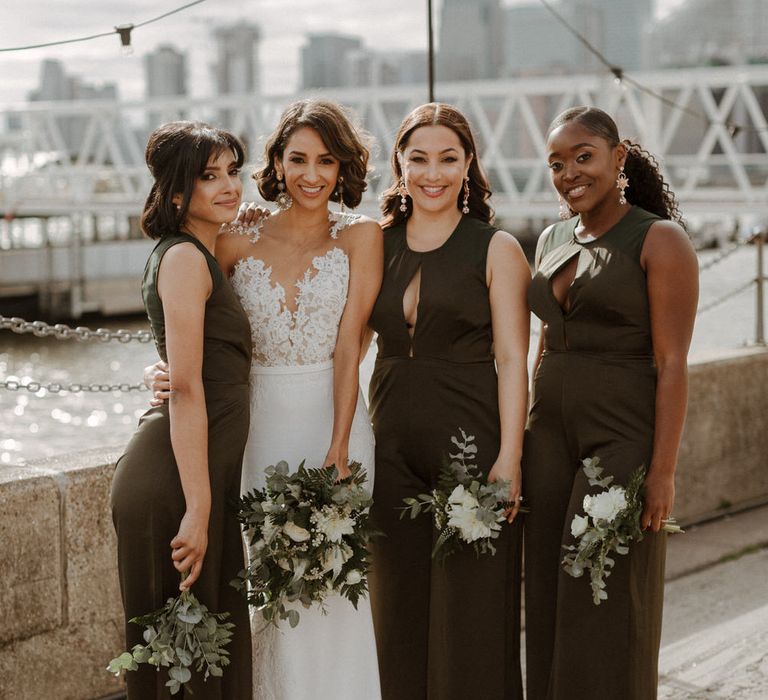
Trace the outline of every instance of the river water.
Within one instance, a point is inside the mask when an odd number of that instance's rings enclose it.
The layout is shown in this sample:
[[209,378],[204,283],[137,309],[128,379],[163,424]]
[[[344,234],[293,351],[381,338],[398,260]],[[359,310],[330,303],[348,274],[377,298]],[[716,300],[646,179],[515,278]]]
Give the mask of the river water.
[[[148,392],[76,393],[47,394],[43,391],[34,394],[24,390],[13,392],[0,387],[0,465],[18,464],[39,458],[84,449],[109,446],[123,447],[135,428],[137,419],[146,409],[149,396]],[[25,383],[29,381],[71,383],[137,383],[144,367],[156,360],[153,344],[65,340],[18,335],[8,331],[0,331],[0,380],[15,379]],[[699,315],[692,345],[691,360],[720,350],[744,347],[755,340],[755,292],[752,288]],[[701,278],[701,307],[709,304],[756,275],[756,257],[754,245],[745,247],[703,272]],[[120,327],[135,330],[147,328],[145,320],[135,319],[105,319],[99,323],[112,329]],[[361,373],[362,384],[367,385],[374,354],[369,353]],[[703,264],[718,253],[705,253],[700,257]]]

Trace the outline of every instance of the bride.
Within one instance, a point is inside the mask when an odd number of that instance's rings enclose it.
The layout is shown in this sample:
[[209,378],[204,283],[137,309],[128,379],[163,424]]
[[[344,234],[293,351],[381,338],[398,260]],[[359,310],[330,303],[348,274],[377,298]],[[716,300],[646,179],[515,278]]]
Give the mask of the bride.
[[[242,472],[242,492],[265,486],[264,468],[284,459],[295,469],[304,458],[308,466],[336,466],[342,478],[349,474],[348,461],[359,461],[368,472],[369,486],[373,487],[374,445],[370,423],[359,387],[359,359],[367,322],[380,286],[383,268],[383,235],[378,223],[362,216],[328,211],[329,200],[353,207],[359,204],[365,186],[368,152],[355,129],[339,106],[328,101],[310,100],[290,104],[265,146],[264,167],[254,175],[263,199],[277,202],[280,210],[251,227],[236,225],[218,238],[215,253],[223,271],[227,274],[250,320],[253,348],[250,383],[251,419]],[[302,609],[298,627],[266,627],[259,612],[251,612],[254,647],[254,697],[263,700],[352,700],[380,698],[378,668],[369,600],[360,600],[357,610],[340,595],[327,599],[326,616],[318,608]],[[153,388],[162,388],[162,375],[155,370]]]

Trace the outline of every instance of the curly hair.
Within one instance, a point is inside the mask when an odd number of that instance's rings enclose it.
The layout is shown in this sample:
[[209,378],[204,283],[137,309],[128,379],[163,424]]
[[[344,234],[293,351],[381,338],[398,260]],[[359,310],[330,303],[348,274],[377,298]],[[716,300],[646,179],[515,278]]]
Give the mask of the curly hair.
[[[365,143],[370,140],[367,134],[353,125],[352,121],[341,106],[329,100],[309,99],[291,103],[282,114],[278,125],[265,144],[263,168],[252,174],[265,201],[275,201],[279,193],[275,159],[281,159],[290,137],[300,128],[311,128],[317,133],[332,156],[340,162],[339,175],[343,179],[342,199],[345,206],[352,208],[358,206],[367,187],[366,178],[368,170],[369,150]],[[330,199],[335,202],[339,201],[338,191],[335,187]]]
[[[186,218],[195,184],[204,171],[211,157],[216,157],[229,148],[235,157],[237,169],[241,167],[245,159],[244,146],[234,135],[203,122],[193,121],[175,121],[161,125],[150,134],[145,152],[145,161],[154,180],[143,209],[140,225],[147,238],[157,239],[179,233]],[[178,207],[173,203],[173,196],[180,193],[183,199]]]
[[[402,122],[397,133],[390,160],[393,181],[389,188],[381,195],[382,225],[388,227],[403,223],[411,215],[413,206],[411,198],[407,197],[407,212],[400,211],[400,197],[399,184],[403,174],[400,159],[413,132],[420,127],[437,125],[449,128],[458,136],[466,157],[473,156],[468,170],[469,184],[469,197],[468,201],[469,215],[490,224],[494,217],[494,213],[488,201],[491,191],[487,178],[480,165],[472,131],[466,117],[453,106],[442,103],[428,103],[415,108]],[[463,191],[459,192],[456,205],[460,210],[463,205]]]
[[624,171],[630,181],[625,193],[626,200],[631,204],[638,206],[665,219],[672,220],[685,227],[685,223],[679,210],[677,199],[662,175],[656,158],[638,144],[627,139],[621,141],[615,121],[605,112],[593,106],[581,106],[568,109],[558,115],[549,126],[546,136],[550,136],[554,130],[570,122],[576,122],[595,135],[605,139],[613,148],[623,142],[627,149]]

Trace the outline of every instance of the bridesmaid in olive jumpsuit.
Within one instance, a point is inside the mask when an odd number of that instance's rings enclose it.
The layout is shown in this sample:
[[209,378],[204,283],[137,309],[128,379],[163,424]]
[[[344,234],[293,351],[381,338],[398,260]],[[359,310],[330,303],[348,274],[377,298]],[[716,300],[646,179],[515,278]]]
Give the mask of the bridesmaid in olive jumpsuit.
[[[453,447],[450,438],[461,428],[476,437],[478,467],[486,475],[503,464],[519,475],[526,402],[528,321],[525,293],[530,277],[526,261],[514,239],[490,224],[485,180],[475,161],[469,167],[468,191],[462,184],[463,172],[455,167],[475,151],[465,118],[448,106],[429,104],[415,110],[402,125],[392,161],[397,181],[383,207],[395,224],[385,228],[385,274],[369,325],[378,333],[378,355],[370,386],[370,406],[376,442],[376,473],[372,517],[384,536],[374,540],[372,571],[369,578],[384,700],[466,700],[473,698],[508,700],[522,698],[519,650],[519,619],[521,531],[519,521],[503,526],[496,554],[477,558],[470,546],[441,562],[430,559],[436,537],[430,516],[400,519],[404,499],[435,488],[440,469]],[[504,438],[517,446],[517,459],[505,460]],[[495,268],[490,253],[515,261],[506,268]],[[498,392],[504,387],[509,391],[506,414]],[[455,143],[456,161],[441,155]],[[488,282],[489,265],[502,279]],[[420,229],[427,208],[433,217]],[[430,196],[444,186],[448,194]],[[510,496],[520,495],[517,481]],[[506,348],[515,346],[509,363]],[[502,374],[515,377],[503,385]],[[499,362],[499,375],[494,362],[494,348]],[[454,223],[444,228],[434,220]],[[507,321],[514,330],[501,327]]]
[[[220,678],[202,679],[202,673],[193,673],[191,684],[196,700],[251,700],[251,645],[247,601],[229,583],[244,566],[242,539],[232,505],[239,495],[242,457],[249,427],[249,377],[251,354],[250,328],[247,317],[210,250],[220,225],[235,217],[242,189],[236,172],[243,160],[242,147],[233,136],[200,123],[180,122],[165,125],[154,132],[147,147],[147,161],[156,180],[141,222],[146,234],[160,240],[151,253],[145,269],[142,294],[159,355],[167,362],[166,331],[169,301],[158,293],[158,273],[162,260],[179,246],[193,246],[204,259],[212,287],[204,308],[201,372],[207,422],[207,458],[210,499],[206,549],[199,576],[190,589],[211,612],[229,613],[235,625],[234,636],[227,648],[231,661]],[[180,574],[173,564],[171,542],[181,535],[180,524],[189,512],[172,437],[174,398],[147,411],[116,467],[111,496],[113,518],[118,540],[118,565],[125,616],[127,649],[142,642],[143,627],[127,621],[162,607],[168,599],[179,595]],[[141,663],[138,670],[125,674],[129,700],[170,698],[167,673]],[[178,208],[164,206],[163,195],[191,192]],[[204,197],[195,197],[199,182],[201,188],[211,188]],[[223,164],[218,169],[208,168],[217,156]],[[206,245],[199,233],[207,229]],[[183,689],[179,697],[190,697]],[[194,229],[195,235],[181,231]]]
[[[648,155],[636,146],[620,143],[612,120],[598,109],[576,108],[561,115],[550,127],[548,149],[554,184],[569,207],[580,214],[553,226],[542,235],[537,252],[537,270],[528,293],[531,309],[542,321],[543,342],[535,373],[523,464],[524,488],[529,507],[525,527],[525,569],[527,698],[531,700],[649,700],[656,697],[658,652],[661,629],[666,535],[657,531],[672,507],[674,466],[685,412],[685,361],[695,313],[697,274],[695,253],[681,228],[667,219],[677,216],[676,206]],[[601,490],[588,485],[580,460],[598,456],[604,469],[622,486],[640,465],[648,467],[642,525],[650,528],[642,541],[631,545],[629,555],[619,556],[607,582],[608,599],[594,606],[588,576],[573,578],[562,570],[563,546],[574,542],[569,528],[575,514],[583,514],[583,496]],[[624,171],[630,182],[625,195],[616,190]]]

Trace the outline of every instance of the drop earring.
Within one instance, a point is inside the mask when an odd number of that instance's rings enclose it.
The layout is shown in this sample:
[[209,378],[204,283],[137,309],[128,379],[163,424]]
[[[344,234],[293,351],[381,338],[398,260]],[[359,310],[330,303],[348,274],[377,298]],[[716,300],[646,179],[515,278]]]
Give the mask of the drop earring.
[[624,171],[624,167],[621,165],[619,172],[616,182],[616,186],[620,193],[619,200],[619,205],[624,205],[628,203],[625,197],[625,191],[629,186],[629,179]]
[[345,213],[345,207],[343,195],[344,195],[343,180],[343,176],[339,176],[338,181],[338,186],[336,192],[337,197],[340,204],[340,209],[341,213]]
[[404,213],[408,212],[407,196],[407,192],[404,181],[404,178],[401,177],[398,187],[400,198],[400,202],[399,210]]
[[569,207],[561,195],[559,198],[559,219],[564,221],[570,218],[572,214]]
[[276,174],[277,182],[278,194],[276,198],[276,202],[279,208],[284,211],[290,208],[292,204],[292,199],[290,195],[286,190],[286,187],[284,183],[282,174],[278,173]]
[[466,215],[470,213],[469,204],[469,197],[470,193],[469,184],[469,177],[465,175],[464,181],[463,192],[464,196],[463,199],[462,214]]

